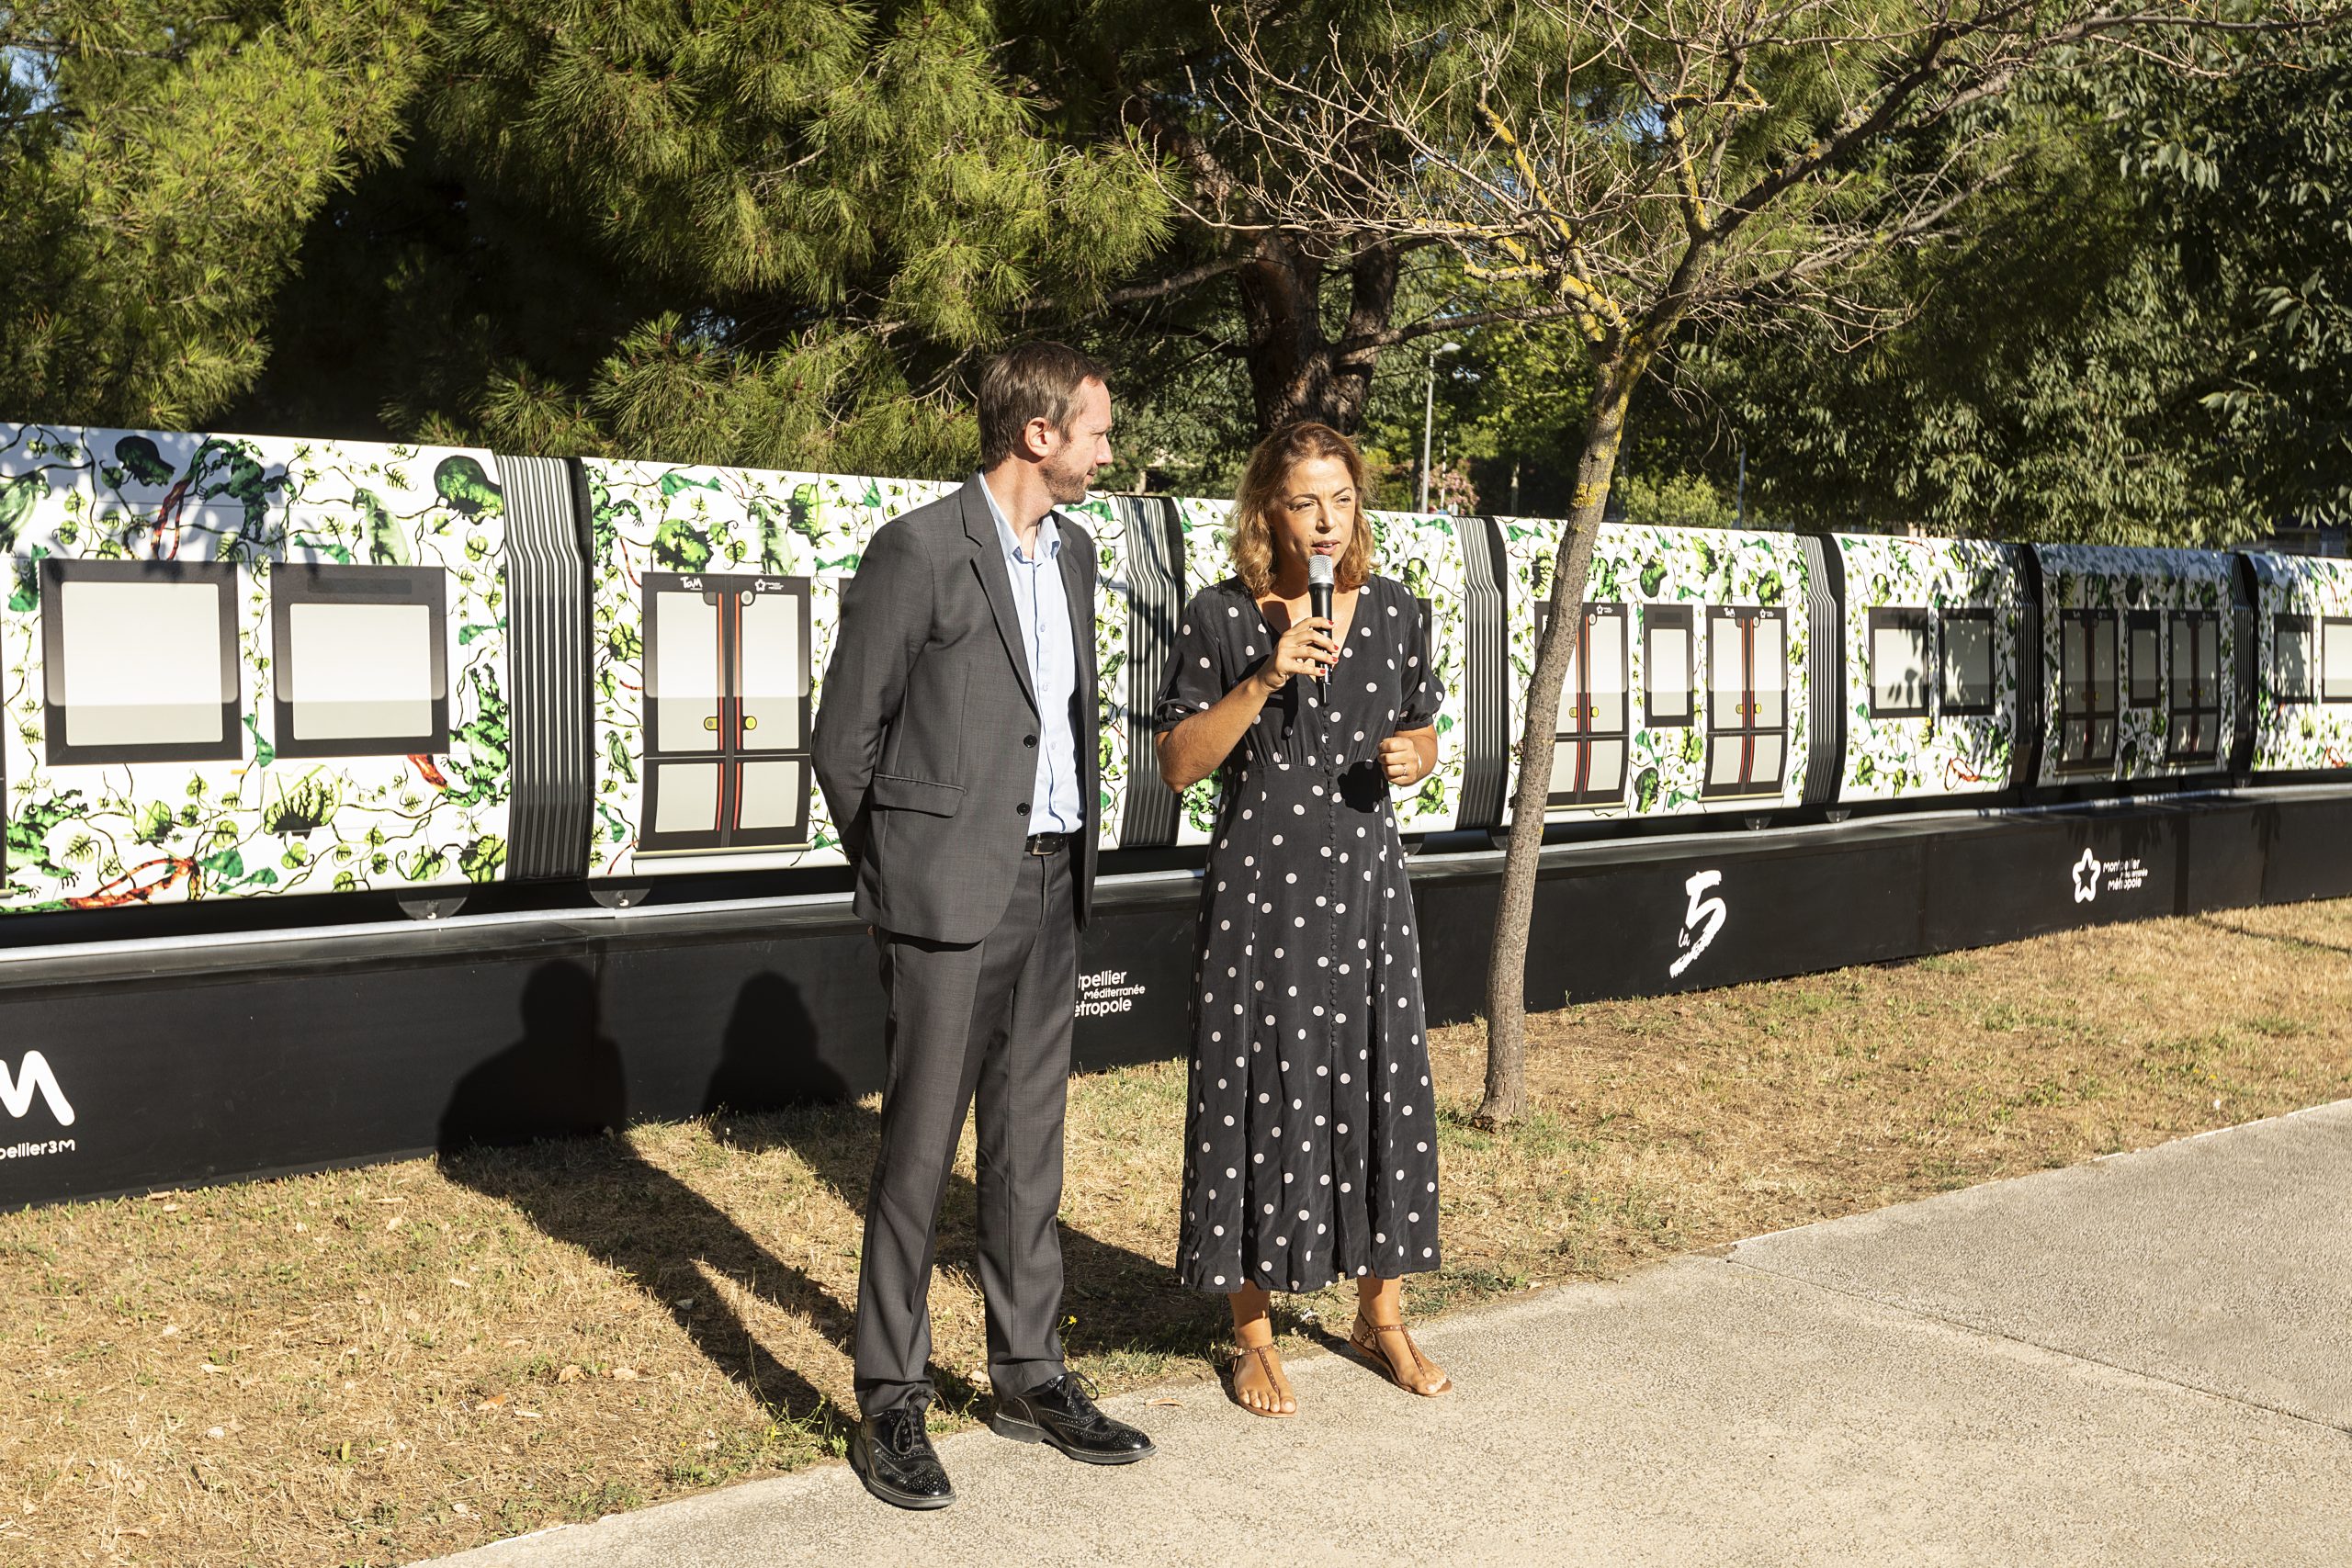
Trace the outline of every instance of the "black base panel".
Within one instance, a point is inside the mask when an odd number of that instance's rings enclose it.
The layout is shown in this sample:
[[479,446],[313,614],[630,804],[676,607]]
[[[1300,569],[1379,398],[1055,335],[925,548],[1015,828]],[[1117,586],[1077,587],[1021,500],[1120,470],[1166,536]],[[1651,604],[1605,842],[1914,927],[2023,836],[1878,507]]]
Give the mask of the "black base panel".
[[[518,914],[499,919],[13,953],[0,969],[0,1204],[13,1206],[349,1165],[462,1145],[593,1133],[626,1122],[863,1096],[881,1086],[883,1006],[871,940],[838,897],[606,914]],[[2099,923],[2352,894],[2352,791],[2334,785],[1997,814],[1860,818],[1843,824],[1548,846],[1544,853],[1526,991],[1530,1007],[1707,987],[1973,946]],[[1080,1070],[1182,1056],[1186,1050],[1198,876],[1165,870],[1104,883],[1083,947],[1075,1063]],[[1417,854],[1411,863],[1430,1018],[1440,1024],[1480,1015],[1501,854]]]

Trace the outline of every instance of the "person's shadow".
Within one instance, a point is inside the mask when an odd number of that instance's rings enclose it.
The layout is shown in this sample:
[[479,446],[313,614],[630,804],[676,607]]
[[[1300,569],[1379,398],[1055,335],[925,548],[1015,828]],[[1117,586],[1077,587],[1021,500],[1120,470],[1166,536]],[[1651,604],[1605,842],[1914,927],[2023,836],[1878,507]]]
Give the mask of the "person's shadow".
[[[641,1157],[627,1138],[602,1135],[626,1126],[628,1106],[620,1050],[600,1029],[594,978],[578,964],[561,960],[540,968],[525,988],[522,1038],[463,1077],[441,1121],[438,1140],[442,1170],[452,1179],[515,1208],[549,1237],[571,1244],[628,1279],[667,1312],[712,1364],[771,1407],[833,1439],[855,1423],[855,1412],[836,1404],[800,1372],[776,1360],[738,1313],[706,1288],[697,1262],[785,1311],[803,1317],[846,1353],[850,1348],[851,1310],[804,1271],[782,1261],[701,1194]],[[809,1021],[788,983],[763,976],[774,986],[754,998],[755,980],[738,1007],[730,1040],[756,1015],[771,1053],[811,1037]],[[768,1091],[837,1092],[838,1077],[762,1075],[770,1055],[731,1068],[724,1060],[710,1090],[715,1098]]]

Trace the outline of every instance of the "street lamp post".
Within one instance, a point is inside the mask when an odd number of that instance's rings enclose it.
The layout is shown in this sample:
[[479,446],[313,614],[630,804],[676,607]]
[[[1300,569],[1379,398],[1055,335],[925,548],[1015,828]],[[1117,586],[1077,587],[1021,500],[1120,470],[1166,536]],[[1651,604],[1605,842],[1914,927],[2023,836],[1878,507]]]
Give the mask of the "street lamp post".
[[1735,435],[1737,443],[1738,464],[1736,494],[1736,525],[1744,529],[1746,521],[1745,509],[1745,474],[1746,467],[1744,432]]
[[1429,358],[1425,394],[1424,438],[1421,455],[1419,511],[1428,513],[1430,505],[1430,453],[1433,415],[1434,369],[1436,358],[1442,355],[1457,352],[1461,347],[1458,342],[1449,341],[1432,350]]

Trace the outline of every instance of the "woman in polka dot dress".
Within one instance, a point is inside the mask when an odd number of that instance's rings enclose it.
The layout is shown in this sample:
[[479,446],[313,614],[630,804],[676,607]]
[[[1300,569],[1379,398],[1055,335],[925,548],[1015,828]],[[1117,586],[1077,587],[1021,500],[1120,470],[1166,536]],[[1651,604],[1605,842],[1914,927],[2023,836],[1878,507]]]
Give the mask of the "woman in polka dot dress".
[[[1311,1291],[1352,1277],[1360,1294],[1351,1343],[1402,1388],[1434,1395],[1452,1384],[1405,1332],[1400,1276],[1439,1265],[1436,1136],[1413,910],[1389,790],[1417,784],[1435,765],[1434,716],[1440,702],[1415,602],[1395,580],[1371,575],[1372,534],[1359,509],[1366,475],[1354,446],[1327,425],[1302,423],[1273,434],[1251,454],[1232,518],[1236,576],[1197,594],[1187,606],[1155,715],[1162,776],[1178,790],[1222,771],[1221,802],[1205,874],[1199,932],[1180,1267],[1185,1284],[1228,1295],[1236,1330],[1233,1398],[1257,1415],[1290,1416],[1296,1403],[1272,1345],[1269,1291]],[[1333,558],[1337,586],[1330,620],[1308,614],[1308,560],[1317,554]]]

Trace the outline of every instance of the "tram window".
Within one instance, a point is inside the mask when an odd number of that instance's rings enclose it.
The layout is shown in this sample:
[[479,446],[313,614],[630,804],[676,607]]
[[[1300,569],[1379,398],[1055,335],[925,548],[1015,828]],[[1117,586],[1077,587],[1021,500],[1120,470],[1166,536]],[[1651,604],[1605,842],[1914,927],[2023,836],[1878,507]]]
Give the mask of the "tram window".
[[444,753],[449,747],[445,607],[446,574],[441,569],[287,564],[271,570],[274,734],[277,754],[293,757]]
[[238,758],[243,749],[235,613],[237,577],[233,565],[195,562],[51,559],[40,562],[46,759],[53,765]]
[[760,594],[741,608],[741,653],[739,676],[742,688],[744,749],[761,750],[793,750],[805,746],[800,719],[809,690],[809,660],[801,646],[804,601],[795,594]]
[[2312,622],[2309,616],[2282,615],[2275,616],[2272,695],[2279,702],[2307,703],[2312,701]]
[[721,595],[696,592],[660,592],[651,593],[651,643],[658,651],[657,678],[651,684],[653,717],[652,750],[658,753],[713,751],[719,748],[719,715],[723,687],[720,647]]
[[807,796],[807,779],[802,763],[794,761],[763,760],[744,761],[741,768],[741,790],[738,826],[746,830],[781,830],[797,825]]
[[1692,723],[1693,625],[1692,610],[1687,606],[1645,606],[1643,610],[1645,640],[1645,674],[1647,723],[1653,728],[1687,727]]
[[1710,613],[1708,660],[1709,673],[1708,710],[1711,730],[1736,729],[1747,723],[1746,645],[1743,619],[1736,611],[1719,609]]
[[2218,637],[2219,616],[2211,612],[2190,612],[2173,615],[2170,625],[2171,656],[2167,750],[2177,760],[2206,760],[2218,754],[2220,697]]
[[1993,650],[1994,615],[1986,610],[1945,611],[1941,626],[1941,712],[1951,716],[1989,715],[1995,708],[1995,692]]
[[1785,642],[1785,622],[1776,614],[1760,614],[1753,620],[1753,680],[1750,728],[1777,729],[1785,728],[1787,659]]
[[1738,793],[1743,784],[1743,757],[1740,748],[1734,744],[1719,744],[1711,748],[1706,786],[1710,792]]
[[1928,712],[1930,688],[1929,612],[1923,608],[1872,608],[1868,615],[1872,717],[1891,718],[1925,716]]
[[721,797],[722,768],[716,762],[656,762],[653,769],[656,778],[651,829],[655,835],[693,834],[710,830],[718,818]]
[[2326,617],[2323,624],[2321,681],[2322,700],[2330,703],[2352,702],[2352,618]]
[[2154,611],[2128,612],[2126,633],[2126,703],[2132,708],[2154,708],[2159,705],[2164,672],[2159,643],[2160,616]]

